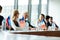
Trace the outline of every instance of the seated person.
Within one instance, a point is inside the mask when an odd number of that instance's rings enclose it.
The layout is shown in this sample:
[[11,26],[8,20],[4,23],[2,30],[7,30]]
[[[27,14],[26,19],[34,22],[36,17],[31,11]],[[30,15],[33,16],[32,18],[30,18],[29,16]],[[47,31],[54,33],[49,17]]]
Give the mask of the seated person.
[[19,14],[18,10],[15,10],[11,21],[12,28],[15,30],[17,30],[18,26],[19,28],[19,22],[18,24],[19,19],[18,21]]
[[49,21],[51,25],[52,29],[58,30],[58,28],[57,24],[53,21],[53,17],[51,17],[50,16]]
[[20,18],[22,19],[19,19],[20,28],[23,30],[27,30],[25,29],[26,27],[26,23],[24,19],[24,17]]
[[[2,22],[4,19],[4,18],[1,14],[0,17],[0,30],[2,27]],[[0,4],[0,14],[2,11],[2,6]]]
[[32,25],[30,23],[28,19],[29,17],[28,12],[25,12],[24,15],[25,23],[26,21],[29,25],[29,26],[30,31],[33,27],[33,29],[36,28]]
[[45,19],[45,18],[44,14],[41,14],[38,21],[38,27],[40,27],[40,29],[45,30],[46,30]]
[[14,30],[11,26],[11,17],[9,15],[8,18],[6,20],[6,30]]
[[45,23],[48,31],[49,26],[51,26],[51,23],[50,25],[49,20],[50,16],[48,14],[46,17]]

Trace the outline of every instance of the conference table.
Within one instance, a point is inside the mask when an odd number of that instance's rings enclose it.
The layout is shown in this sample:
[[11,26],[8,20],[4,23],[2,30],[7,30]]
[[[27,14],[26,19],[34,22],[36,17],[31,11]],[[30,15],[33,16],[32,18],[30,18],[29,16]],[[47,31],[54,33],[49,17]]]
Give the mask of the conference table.
[[25,35],[23,34],[28,35],[32,35],[43,36],[47,36],[56,37],[60,37],[60,31],[12,31],[9,33],[14,34],[21,34]]

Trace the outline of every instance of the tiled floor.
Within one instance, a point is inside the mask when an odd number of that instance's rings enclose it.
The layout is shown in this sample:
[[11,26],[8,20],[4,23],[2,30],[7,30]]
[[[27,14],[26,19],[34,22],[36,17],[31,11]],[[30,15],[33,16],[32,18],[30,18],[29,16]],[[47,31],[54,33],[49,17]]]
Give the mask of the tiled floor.
[[5,33],[1,32],[0,33],[0,40],[60,40],[60,37],[52,37],[40,36],[30,35],[26,35],[16,34],[18,35],[14,34],[10,34],[6,32]]

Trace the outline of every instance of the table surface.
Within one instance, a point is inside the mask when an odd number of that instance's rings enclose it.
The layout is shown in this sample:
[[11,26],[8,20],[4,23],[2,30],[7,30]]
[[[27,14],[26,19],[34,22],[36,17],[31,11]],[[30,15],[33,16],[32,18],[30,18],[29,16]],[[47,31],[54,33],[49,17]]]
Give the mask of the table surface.
[[16,34],[21,34],[32,35],[44,36],[49,36],[56,37],[60,37],[60,31],[29,31],[25,32],[19,31],[12,31],[9,33]]

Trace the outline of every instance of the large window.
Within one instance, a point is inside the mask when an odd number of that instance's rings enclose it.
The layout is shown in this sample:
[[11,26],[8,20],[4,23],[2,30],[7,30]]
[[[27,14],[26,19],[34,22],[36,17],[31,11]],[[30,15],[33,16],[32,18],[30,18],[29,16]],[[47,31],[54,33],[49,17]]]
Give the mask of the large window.
[[49,8],[48,12],[49,10],[49,15],[52,16],[54,21],[59,27],[60,29],[60,0],[49,0]]
[[20,13],[20,17],[24,12],[28,12],[28,0],[18,0],[18,9]]
[[38,14],[38,8],[39,0],[32,0],[31,2],[32,6],[31,13],[31,24],[35,26],[37,26]]
[[[41,13],[45,14],[46,16],[47,12],[47,0],[5,0],[0,0],[0,5],[4,6],[3,7],[3,12],[2,10],[3,15],[7,15],[4,17],[6,18],[11,14],[12,14],[14,7],[17,6],[15,7],[19,10],[20,16],[21,17],[22,16],[24,12],[29,12],[30,21],[32,25],[37,26],[37,23],[38,17],[40,14]],[[17,3],[14,2],[18,1],[17,2]],[[30,1],[32,2],[30,3],[29,1]],[[15,4],[14,5],[14,3],[15,3]]]
[[41,13],[45,15],[47,15],[47,10],[48,12],[47,7],[48,9],[47,4],[47,0],[41,0]]
[[0,0],[0,4],[3,8],[2,11],[2,15],[6,18],[10,15],[11,15],[14,8],[14,0]]

